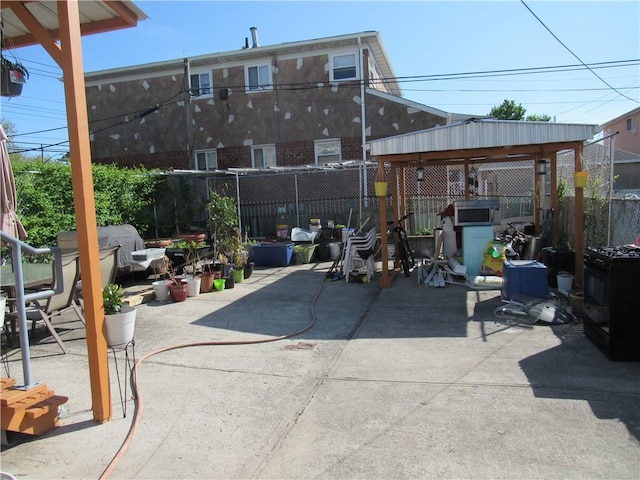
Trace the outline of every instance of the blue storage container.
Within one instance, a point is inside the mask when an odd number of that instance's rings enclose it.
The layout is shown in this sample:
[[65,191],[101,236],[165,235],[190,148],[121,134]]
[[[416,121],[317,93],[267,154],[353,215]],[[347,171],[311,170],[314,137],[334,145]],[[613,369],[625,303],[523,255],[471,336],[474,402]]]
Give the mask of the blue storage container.
[[547,270],[545,265],[537,261],[523,260],[506,260],[503,265],[503,276],[502,297],[507,300],[512,300],[512,295],[517,294],[539,298],[547,298],[548,294],[548,289]]
[[291,261],[294,249],[294,244],[291,242],[278,242],[274,243],[264,242],[253,246],[251,254],[252,259],[255,263],[255,266],[288,266]]

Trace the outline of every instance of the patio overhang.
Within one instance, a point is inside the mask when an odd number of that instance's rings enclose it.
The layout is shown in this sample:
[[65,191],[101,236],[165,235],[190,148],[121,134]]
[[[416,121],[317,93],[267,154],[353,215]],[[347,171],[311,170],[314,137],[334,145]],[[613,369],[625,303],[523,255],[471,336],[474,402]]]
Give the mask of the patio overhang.
[[[467,178],[471,166],[486,163],[511,162],[546,159],[550,160],[551,185],[557,185],[556,160],[558,152],[571,150],[575,152],[574,172],[583,172],[583,144],[597,133],[597,126],[591,125],[497,120],[493,119],[471,119],[464,122],[377,140],[369,142],[370,153],[378,162],[378,181],[385,182],[385,165],[390,168],[391,211],[396,219],[406,213],[405,169],[411,167],[443,165],[463,165]],[[381,288],[390,288],[396,269],[389,271],[386,235],[381,235],[382,270]],[[583,277],[582,260],[584,249],[583,236],[577,233],[575,244],[576,267],[575,276],[577,285],[581,285]],[[583,217],[584,195],[583,188],[576,188],[575,196],[576,202],[575,232],[583,232]],[[539,175],[534,175],[536,197],[534,213],[534,221],[538,233],[540,226]],[[380,225],[387,225],[386,201],[380,199]],[[557,199],[556,188],[551,189],[551,209],[557,209]],[[557,225],[554,219],[552,235],[554,244],[557,240]],[[464,198],[469,199],[470,194],[467,184]]]
[[39,43],[63,70],[70,150],[73,189],[81,269],[83,273],[83,285],[89,367],[92,397],[93,419],[101,423],[109,420],[112,414],[107,347],[104,331],[104,317],[99,260],[99,251],[90,148],[81,37],[85,35],[136,26],[138,21],[146,19],[146,15],[129,0],[81,1],[26,1],[3,1],[1,5],[2,33],[3,48],[16,48]]

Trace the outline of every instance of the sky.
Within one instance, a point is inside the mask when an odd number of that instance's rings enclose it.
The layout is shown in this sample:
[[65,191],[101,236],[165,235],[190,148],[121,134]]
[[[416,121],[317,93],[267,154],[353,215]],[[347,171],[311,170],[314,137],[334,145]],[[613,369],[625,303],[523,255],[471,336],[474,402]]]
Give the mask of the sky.
[[[250,27],[257,27],[260,46],[265,46],[368,31],[379,32],[396,77],[400,78],[404,98],[452,113],[486,115],[505,100],[512,100],[526,108],[526,114],[547,114],[558,123],[600,124],[640,107],[640,1],[548,1],[544,0],[460,1],[232,1],[142,1],[133,2],[150,17],[138,23],[138,27],[82,37],[84,71],[88,72],[241,49],[247,36],[251,40]],[[2,51],[8,58],[20,60],[29,70],[30,76],[20,97],[2,98],[0,116],[15,127],[14,144],[21,149],[32,149],[46,158],[57,158],[68,151],[68,143],[51,146],[68,140],[61,70],[40,45]],[[543,73],[531,70],[554,66]]]

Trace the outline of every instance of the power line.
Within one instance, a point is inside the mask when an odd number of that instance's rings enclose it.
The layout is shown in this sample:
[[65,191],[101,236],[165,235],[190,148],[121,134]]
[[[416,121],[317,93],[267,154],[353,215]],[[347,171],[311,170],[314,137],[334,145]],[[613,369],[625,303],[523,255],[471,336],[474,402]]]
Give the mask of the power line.
[[601,77],[579,57],[566,45],[559,39],[531,9],[525,2],[524,0],[520,0],[521,2],[527,9],[538,21],[570,54],[576,58],[579,62],[599,79],[612,90],[624,97],[636,103],[640,103],[640,101],[627,96],[611,85]]

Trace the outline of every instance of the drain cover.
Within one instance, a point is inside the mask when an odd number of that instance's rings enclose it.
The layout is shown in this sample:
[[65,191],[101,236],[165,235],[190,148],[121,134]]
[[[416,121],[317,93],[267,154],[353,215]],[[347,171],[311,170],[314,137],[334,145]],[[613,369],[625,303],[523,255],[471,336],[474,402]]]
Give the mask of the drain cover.
[[303,342],[298,342],[297,344],[293,345],[288,345],[284,347],[284,349],[289,350],[310,350],[314,349],[316,344],[315,343]]

